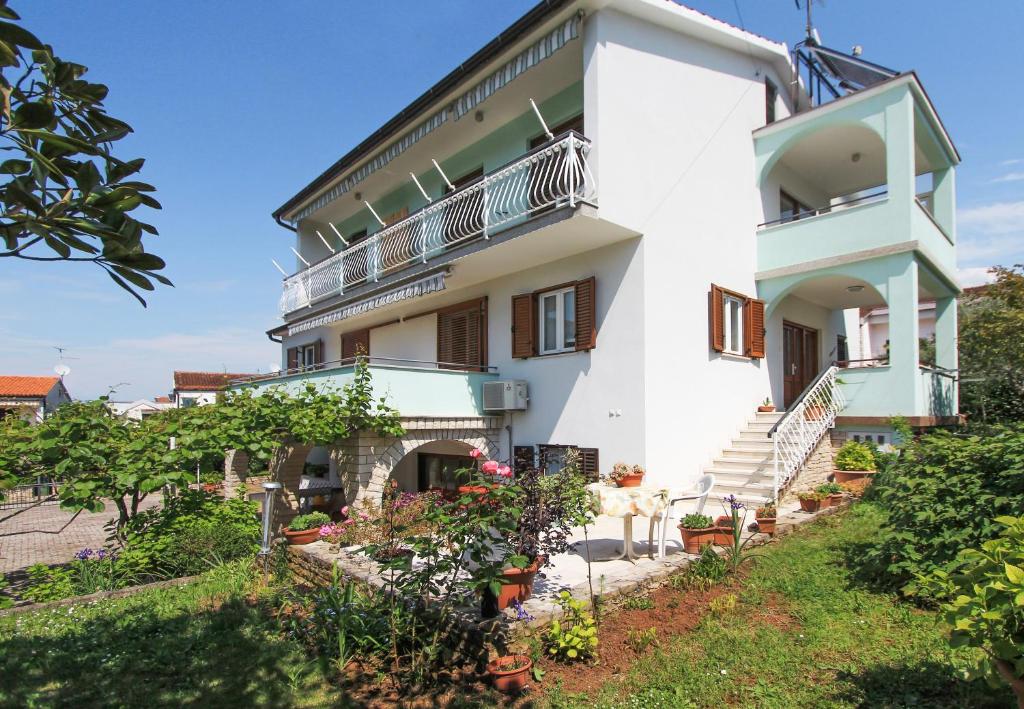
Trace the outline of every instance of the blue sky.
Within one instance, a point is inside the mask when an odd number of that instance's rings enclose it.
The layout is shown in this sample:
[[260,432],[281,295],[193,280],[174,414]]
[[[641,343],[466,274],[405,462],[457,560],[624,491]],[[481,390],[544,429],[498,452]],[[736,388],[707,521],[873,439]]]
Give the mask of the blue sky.
[[[122,142],[121,157],[146,157],[143,179],[156,185],[164,210],[146,215],[162,232],[147,247],[168,261],[167,274],[177,286],[152,293],[144,310],[97,269],[78,264],[0,263],[0,373],[49,374],[57,361],[55,346],[67,347],[68,387],[75,398],[95,397],[116,385],[118,400],[153,396],[170,391],[172,369],[266,371],[280,356],[263,332],[276,324],[280,278],[269,259],[290,265],[290,237],[268,216],[275,207],[533,5],[533,0],[470,0],[369,2],[90,2],[13,0],[26,25],[64,57],[89,66],[91,80],[109,84],[108,111],[133,125],[136,133]],[[1024,5],[1014,0],[936,3],[929,0],[830,0],[814,12],[824,44],[843,50],[860,43],[867,59],[897,69],[916,69],[965,159],[959,171],[960,261],[967,282],[977,282],[985,266],[1024,260],[1024,97],[1014,89],[1021,55],[1017,33],[1024,24]],[[790,45],[803,36],[803,17],[791,0],[704,0],[688,3],[694,8]]]

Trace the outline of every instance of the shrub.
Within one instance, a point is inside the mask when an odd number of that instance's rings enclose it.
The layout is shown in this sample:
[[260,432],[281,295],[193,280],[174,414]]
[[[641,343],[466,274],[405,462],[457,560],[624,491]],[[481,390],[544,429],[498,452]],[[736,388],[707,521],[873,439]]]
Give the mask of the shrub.
[[871,447],[867,444],[851,440],[844,443],[836,455],[834,463],[834,468],[843,471],[871,471],[876,470],[875,454]]
[[942,605],[943,618],[950,627],[950,643],[954,648],[968,646],[982,649],[976,665],[969,670],[969,677],[985,677],[993,687],[1004,681],[1010,683],[1020,701],[1024,701],[1024,517],[1006,517],[995,518],[995,523],[1006,527],[997,538],[982,543],[979,549],[970,549],[962,551],[951,573],[941,569],[911,585],[910,590],[925,589],[931,597],[952,599]]
[[622,605],[623,608],[629,610],[646,610],[653,609],[656,604],[649,596],[634,596],[625,600]]
[[823,501],[828,495],[827,493],[816,490],[814,491],[804,491],[796,493],[799,500],[808,500]]
[[583,602],[573,598],[569,592],[563,590],[559,595],[557,601],[563,612],[562,618],[553,620],[549,629],[544,636],[545,647],[549,655],[558,660],[570,662],[592,658],[596,653],[598,642],[596,623],[592,615],[584,609]]
[[292,531],[304,531],[323,526],[332,523],[329,515],[318,511],[306,514],[298,515],[291,520],[288,527]]
[[820,485],[815,488],[815,492],[825,495],[841,494],[843,490],[842,486],[833,482],[828,482]]
[[676,589],[695,590],[706,590],[720,582],[726,577],[728,570],[728,562],[709,546],[704,548],[699,558],[688,566],[684,572],[672,578],[671,583]]
[[707,515],[691,513],[684,516],[681,521],[680,526],[687,529],[706,529],[714,525],[713,519]]
[[128,524],[125,547],[117,563],[120,572],[135,582],[198,574],[215,564],[257,553],[259,547],[260,525],[257,515],[258,505],[241,497],[228,499],[189,489],[176,497],[166,498],[163,507],[141,513]]
[[923,436],[905,447],[900,456],[891,466],[877,474],[866,496],[888,512],[888,519],[869,547],[859,557],[863,563],[862,572],[876,584],[895,590],[917,577],[940,569],[949,570],[960,550],[979,546],[999,533],[999,527],[993,520],[1001,515],[1018,514],[1024,507],[1024,423],[953,433],[940,431]]
[[658,645],[656,628],[652,627],[645,630],[640,630],[636,629],[628,631],[626,642],[636,654],[641,654],[650,647]]
[[22,594],[24,598],[34,603],[39,603],[63,599],[76,595],[74,579],[74,572],[69,568],[57,566],[52,568],[42,563],[32,565],[27,568],[28,582],[27,587]]

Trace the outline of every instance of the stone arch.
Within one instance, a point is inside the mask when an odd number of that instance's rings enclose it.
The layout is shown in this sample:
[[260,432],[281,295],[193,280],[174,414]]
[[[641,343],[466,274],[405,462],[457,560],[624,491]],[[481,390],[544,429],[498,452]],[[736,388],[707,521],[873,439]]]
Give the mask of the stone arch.
[[292,441],[280,445],[269,465],[270,479],[282,483],[282,488],[278,495],[276,507],[277,520],[284,526],[298,514],[300,509],[299,490],[299,483],[308,454],[314,446]]

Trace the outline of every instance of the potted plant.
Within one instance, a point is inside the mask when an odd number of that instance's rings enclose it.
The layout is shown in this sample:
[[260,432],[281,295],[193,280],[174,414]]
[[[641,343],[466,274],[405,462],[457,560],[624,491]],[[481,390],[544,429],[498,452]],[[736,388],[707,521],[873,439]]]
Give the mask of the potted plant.
[[608,476],[609,480],[619,487],[637,487],[641,485],[645,472],[642,466],[638,465],[631,466],[623,462],[618,462],[614,464],[612,471]]
[[715,544],[719,546],[728,546],[732,543],[734,535],[734,520],[731,514],[719,515],[715,520],[714,533]]
[[223,474],[221,473],[211,472],[202,474],[200,478],[202,491],[212,494],[219,492],[223,487]]
[[776,506],[774,500],[770,500],[755,510],[755,519],[760,532],[771,535],[775,535],[775,530],[777,514]]
[[712,518],[706,515],[693,513],[685,515],[679,524],[685,552],[691,554],[699,554],[702,549],[715,543],[715,528]]
[[851,440],[844,443],[836,455],[834,466],[835,483],[845,483],[859,479],[870,479],[878,471],[873,449],[867,444]]
[[766,397],[763,403],[757,407],[757,411],[761,413],[770,413],[775,411],[775,407],[772,403],[770,397]]
[[834,482],[828,482],[817,486],[816,492],[823,494],[828,503],[822,506],[833,507],[837,506],[842,503],[843,495],[843,488],[838,484]]
[[817,512],[821,509],[823,502],[827,496],[823,493],[812,491],[798,492],[797,495],[802,510],[806,512],[813,513]]
[[499,691],[508,694],[514,694],[520,692],[527,685],[530,671],[534,664],[528,656],[516,654],[499,657],[487,663],[487,671],[491,678],[495,688]]
[[318,540],[320,535],[320,528],[331,523],[331,519],[327,514],[320,512],[314,512],[303,515],[299,515],[292,519],[288,527],[283,528],[284,534],[289,544],[294,545],[305,545]]

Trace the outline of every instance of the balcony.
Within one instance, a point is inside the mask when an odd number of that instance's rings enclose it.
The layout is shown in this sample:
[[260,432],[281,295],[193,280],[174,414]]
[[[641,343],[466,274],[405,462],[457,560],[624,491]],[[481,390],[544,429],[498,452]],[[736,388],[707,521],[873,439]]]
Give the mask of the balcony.
[[[498,377],[497,369],[489,368],[485,371],[470,371],[449,368],[443,363],[371,357],[368,364],[372,379],[374,399],[387,398],[388,405],[394,407],[404,417],[430,416],[441,417],[475,417],[484,415],[482,404],[482,382]],[[311,367],[285,371],[277,374],[234,381],[230,384],[233,390],[253,389],[257,394],[271,387],[280,387],[286,392],[295,393],[309,383],[322,387],[339,389],[354,380],[354,364],[350,360],[325,363]]]
[[558,207],[575,207],[581,203],[596,203],[597,189],[587,159],[591,143],[577,132],[570,131],[496,170],[430,204],[407,217],[285,279],[280,304],[282,316],[334,296],[344,295],[347,291],[420,264],[451,259],[460,246],[479,239],[487,240],[497,233]]

